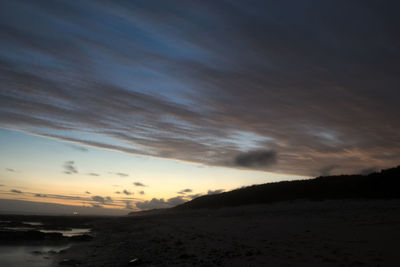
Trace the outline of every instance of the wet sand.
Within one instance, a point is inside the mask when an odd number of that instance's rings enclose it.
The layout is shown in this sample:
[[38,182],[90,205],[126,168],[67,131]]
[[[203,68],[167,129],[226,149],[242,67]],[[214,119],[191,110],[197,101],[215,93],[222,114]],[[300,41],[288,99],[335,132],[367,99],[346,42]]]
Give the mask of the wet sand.
[[[352,200],[317,201],[301,201],[210,210],[199,210],[156,215],[123,217],[102,219],[94,223],[94,231],[96,235],[93,241],[78,244],[56,256],[54,260],[54,266],[58,266],[63,259],[65,265],[76,266],[400,266],[400,258],[398,254],[398,245],[400,241],[400,200],[356,201]],[[136,258],[139,260],[130,265],[129,261]]]

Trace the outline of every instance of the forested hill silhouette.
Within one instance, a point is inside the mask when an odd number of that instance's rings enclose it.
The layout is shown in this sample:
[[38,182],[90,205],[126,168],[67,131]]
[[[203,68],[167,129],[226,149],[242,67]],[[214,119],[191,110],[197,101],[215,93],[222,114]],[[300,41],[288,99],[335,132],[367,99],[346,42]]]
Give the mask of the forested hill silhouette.
[[214,195],[202,196],[180,205],[172,209],[183,209],[214,208],[255,204],[270,203],[280,201],[286,201],[303,199],[308,200],[341,199],[383,199],[400,198],[400,166],[366,175],[348,175],[317,177],[313,179],[305,180],[286,181],[280,182],[255,185],[240,189]]

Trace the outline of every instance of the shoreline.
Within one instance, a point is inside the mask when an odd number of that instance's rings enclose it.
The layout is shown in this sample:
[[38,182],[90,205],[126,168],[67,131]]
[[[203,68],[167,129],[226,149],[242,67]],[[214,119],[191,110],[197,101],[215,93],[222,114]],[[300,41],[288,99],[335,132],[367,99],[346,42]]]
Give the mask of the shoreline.
[[[299,201],[208,210],[207,209],[175,212],[157,215],[131,216],[102,219],[94,223],[95,238],[91,241],[72,246],[62,254],[55,255],[53,266],[59,266],[63,259],[70,260],[70,266],[341,266],[397,266],[397,245],[400,240],[400,200],[326,200],[317,202],[307,201]],[[128,264],[132,259],[138,259],[134,263]]]

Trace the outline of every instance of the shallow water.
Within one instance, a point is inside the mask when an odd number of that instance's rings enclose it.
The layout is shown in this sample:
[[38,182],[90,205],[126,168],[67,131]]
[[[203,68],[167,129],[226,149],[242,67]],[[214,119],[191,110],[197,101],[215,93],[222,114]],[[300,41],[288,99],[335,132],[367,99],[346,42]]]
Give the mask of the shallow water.
[[70,230],[40,230],[40,232],[47,233],[60,233],[64,235],[62,236],[69,237],[75,236],[79,235],[88,234],[90,230],[90,228],[73,228]]
[[0,266],[9,267],[19,267],[23,266],[38,267],[49,267],[52,263],[52,255],[62,250],[68,248],[68,245],[64,245],[44,246],[39,245],[25,246],[11,245],[9,246],[0,246]]
[[69,237],[80,235],[87,234],[89,233],[91,229],[89,228],[73,228],[66,230],[41,230],[40,228],[40,230],[33,227],[4,227],[3,229],[16,231],[20,231],[37,230],[44,233],[60,233],[64,235],[62,236]]
[[40,226],[44,224],[42,222],[38,222],[28,221],[30,222],[26,221],[24,221],[21,223],[33,226]]
[[[20,267],[24,266],[35,267],[47,267],[52,265],[52,259],[55,253],[57,253],[61,250],[68,248],[69,245],[62,245],[12,245],[0,246],[0,267]],[[40,230],[35,227],[44,225],[40,222],[22,222],[26,225],[30,225],[33,227],[7,227],[1,228],[7,230],[22,231],[33,230],[37,230],[44,233],[62,233],[66,238],[89,233],[91,229],[89,228],[72,228],[69,230]],[[10,221],[3,221],[8,223]]]

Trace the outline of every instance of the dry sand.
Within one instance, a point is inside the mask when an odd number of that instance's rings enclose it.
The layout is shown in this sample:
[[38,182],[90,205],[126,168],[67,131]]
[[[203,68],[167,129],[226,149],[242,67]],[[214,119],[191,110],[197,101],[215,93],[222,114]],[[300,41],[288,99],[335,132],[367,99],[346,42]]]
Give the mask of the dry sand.
[[[71,265],[82,266],[255,266],[400,266],[400,200],[381,201],[365,201],[341,200],[314,202],[302,201],[210,210],[202,210],[170,214],[134,217],[111,218],[98,221],[94,230],[97,236],[92,242],[79,244],[56,257],[55,265],[63,259],[69,259]],[[135,258],[140,259],[135,264],[129,265],[129,261]]]

